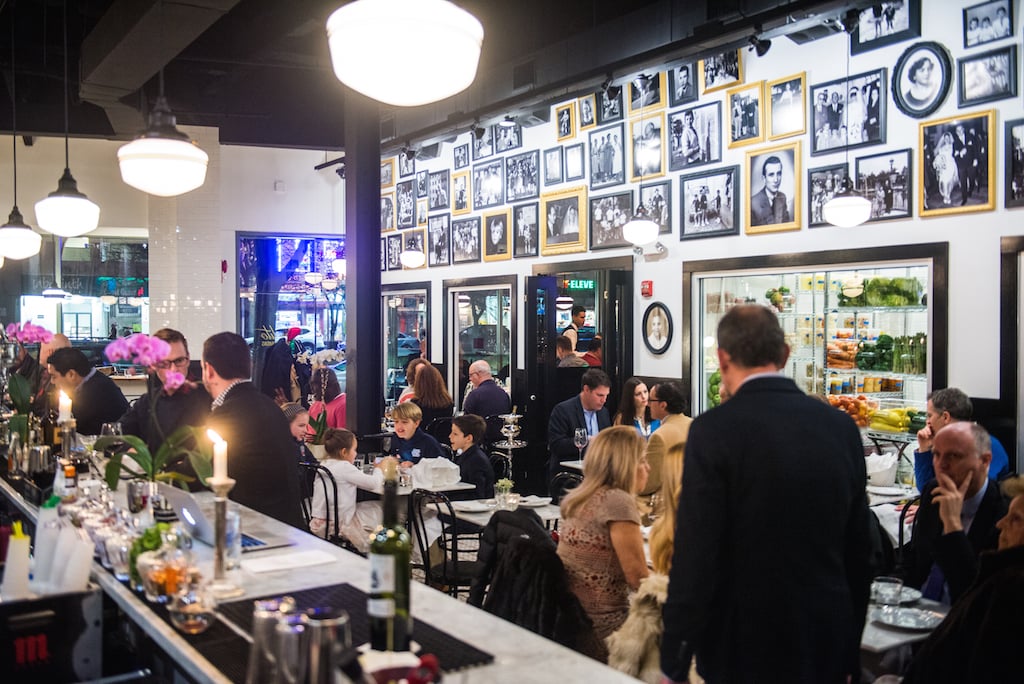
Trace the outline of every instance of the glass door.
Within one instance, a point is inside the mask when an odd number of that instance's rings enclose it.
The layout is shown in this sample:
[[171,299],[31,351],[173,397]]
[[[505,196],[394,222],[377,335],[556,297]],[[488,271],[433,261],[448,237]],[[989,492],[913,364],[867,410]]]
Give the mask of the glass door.
[[384,376],[385,399],[389,401],[397,400],[406,384],[405,370],[411,359],[423,356],[427,359],[429,286],[425,284],[412,284],[396,287],[383,287],[382,308]]
[[513,319],[514,279],[505,279],[503,283],[479,284],[446,285],[446,301],[448,316],[447,343],[449,348],[445,358],[451,359],[448,369],[448,386],[459,411],[468,389],[470,364],[481,359],[487,361],[491,368],[495,382],[511,393],[512,370],[514,366],[512,331],[515,327]]

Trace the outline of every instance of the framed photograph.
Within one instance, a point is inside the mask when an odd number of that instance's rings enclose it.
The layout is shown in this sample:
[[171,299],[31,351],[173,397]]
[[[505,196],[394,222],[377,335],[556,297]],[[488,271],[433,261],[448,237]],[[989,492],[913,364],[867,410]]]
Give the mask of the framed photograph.
[[805,84],[805,72],[804,72],[766,83],[766,97],[767,102],[766,131],[768,140],[776,140],[806,133]]
[[496,160],[473,166],[472,190],[473,194],[473,209],[478,210],[499,205],[504,202],[504,163],[502,159]]
[[428,194],[428,172],[424,170],[416,173],[416,178],[417,198],[426,198]]
[[415,175],[415,158],[403,152],[397,156],[399,172],[399,177],[403,178]]
[[590,249],[595,250],[631,246],[631,243],[623,238],[622,228],[633,216],[633,192],[629,190],[610,195],[589,198],[589,227]]
[[597,124],[596,112],[597,108],[596,101],[596,97],[593,93],[589,95],[583,96],[578,99],[579,113],[578,121],[580,131],[595,127]]
[[394,193],[388,193],[381,196],[380,214],[381,228],[382,232],[392,231],[396,229],[395,220],[395,206]]
[[416,213],[417,219],[415,224],[419,227],[426,226],[428,221],[428,204],[426,199],[418,199],[416,203]]
[[888,151],[856,159],[856,186],[871,203],[870,222],[907,218],[912,217],[912,149]]
[[539,198],[540,178],[540,170],[539,151],[535,150],[510,156],[506,160],[505,182],[506,186],[505,202],[510,202]]
[[861,9],[856,29],[850,36],[850,53],[854,55],[921,36],[921,0],[904,0],[878,3],[866,9]]
[[1005,122],[1004,147],[1005,151],[1004,182],[1004,207],[1009,208],[1024,206],[1024,119],[1018,119]]
[[380,269],[382,273],[388,270],[388,259],[387,238],[383,236],[380,239]]
[[453,264],[480,262],[481,258],[480,229],[480,217],[452,220],[451,229],[452,259]]
[[1013,3],[1009,0],[992,0],[963,9],[963,48],[970,48],[990,42],[1012,37],[1014,33],[1013,12]]
[[846,149],[884,143],[886,139],[886,68],[875,70],[812,86],[810,90],[811,101],[814,102],[813,117],[814,133],[811,140],[811,155],[826,154]]
[[919,215],[923,217],[992,210],[995,206],[995,185],[992,181],[995,171],[995,159],[997,155],[992,153],[995,131],[995,109],[919,123],[918,166],[922,180],[918,183]]
[[729,87],[743,81],[742,60],[742,50],[729,50],[708,57],[699,61],[698,69],[701,79],[701,93],[707,93]]
[[611,86],[608,88],[600,90],[595,93],[595,99],[597,104],[596,119],[596,125],[601,126],[623,120],[622,86]]
[[665,107],[667,103],[665,81],[665,72],[659,72],[653,75],[647,74],[642,74],[630,80],[629,85],[629,113],[632,115],[654,110]]
[[645,347],[653,354],[660,355],[665,353],[670,347],[673,334],[673,328],[671,315],[666,305],[660,302],[654,302],[646,308],[643,318],[643,331]]
[[949,91],[952,80],[951,60],[944,46],[935,42],[918,42],[906,49],[899,59],[893,72],[891,85],[894,102],[900,111],[912,118],[923,118],[933,113],[944,101]]
[[429,218],[426,230],[428,238],[427,264],[431,267],[449,266],[451,262],[451,232],[450,215],[446,213],[433,216]]
[[561,183],[564,179],[563,160],[563,148],[560,146],[544,150],[544,186]]
[[669,170],[676,171],[718,162],[722,160],[721,101],[717,101],[674,112],[668,114],[668,126],[670,138],[669,153]]
[[580,186],[543,194],[540,200],[540,212],[542,224],[541,233],[541,254],[548,255],[581,252],[587,251],[587,238],[586,229],[587,225],[586,187]]
[[472,129],[471,137],[472,149],[472,159],[476,161],[493,155],[495,151],[493,135],[491,126],[481,127],[478,125]]
[[517,123],[512,125],[508,125],[504,123],[492,124],[492,134],[494,150],[495,153],[500,153],[519,148],[522,146],[522,127]]
[[643,208],[647,217],[659,224],[659,234],[672,233],[671,206],[671,183],[668,179],[660,182],[644,184],[640,186],[637,202],[637,206]]
[[484,238],[483,258],[484,262],[507,260],[511,259],[511,232],[509,228],[509,210],[505,209],[498,212],[483,214]]
[[514,229],[513,248],[513,258],[538,257],[539,237],[539,202],[528,203],[512,207],[512,224]]
[[739,234],[739,204],[736,200],[736,192],[739,179],[739,166],[734,166],[702,171],[680,177],[680,240]]
[[394,172],[395,161],[393,157],[386,160],[382,160],[380,164],[381,170],[380,176],[382,189],[383,188],[393,187],[395,182]]
[[555,108],[555,113],[557,125],[557,131],[556,140],[561,141],[575,137],[576,133],[575,112],[574,103],[566,103]]
[[726,91],[726,101],[730,116],[730,127],[729,148],[738,147],[755,143],[763,142],[765,138],[764,123],[764,110],[763,101],[764,81],[759,81],[755,83],[740,85]]
[[831,226],[824,218],[823,213],[824,206],[841,189],[843,180],[848,174],[848,167],[846,163],[831,165],[808,170],[808,227]]
[[386,236],[387,267],[387,271],[402,270],[402,265],[400,259],[400,255],[403,249],[403,234],[397,233]]
[[669,69],[668,76],[669,106],[678,107],[696,102],[698,98],[697,87],[697,80],[695,70],[697,66],[695,62],[687,62],[687,63],[675,66]]
[[470,162],[469,151],[469,143],[465,143],[454,147],[453,152],[454,169],[458,170],[459,169],[468,167]]
[[430,211],[450,208],[450,184],[449,171],[446,169],[442,171],[432,172],[429,175],[428,190],[428,204]]
[[[422,252],[426,258],[426,246],[424,229],[417,228],[405,231],[399,234],[405,250]],[[400,265],[401,270],[418,270],[426,267],[426,260],[422,265],[415,268],[410,268]]]
[[410,180],[398,182],[396,186],[396,196],[397,226],[399,229],[416,227],[416,217],[415,213],[416,205],[416,197],[415,178]]
[[1018,92],[1017,81],[1017,45],[1008,46],[977,55],[957,59],[959,76],[958,83],[958,104],[961,108],[1009,98],[1015,98]]
[[800,210],[802,205],[800,194],[801,166],[801,143],[797,141],[748,152],[746,158],[746,192],[748,197],[745,224],[747,234],[753,234],[794,230],[799,230],[801,226]]
[[638,181],[664,175],[666,169],[665,152],[665,116],[664,111],[630,121],[630,162],[630,181]]
[[[595,190],[620,184],[625,183],[625,151],[623,147],[624,135],[624,124],[619,124],[599,129],[589,132],[590,180],[590,189]],[[570,154],[573,146],[567,146],[566,153],[567,181],[571,178],[572,168],[570,164]]]
[[461,171],[463,172],[453,173],[451,179],[452,214],[457,215],[468,214],[471,210],[470,202],[469,175],[469,171]]
[[584,179],[585,173],[584,158],[585,158],[583,142],[564,147],[564,160],[565,182]]

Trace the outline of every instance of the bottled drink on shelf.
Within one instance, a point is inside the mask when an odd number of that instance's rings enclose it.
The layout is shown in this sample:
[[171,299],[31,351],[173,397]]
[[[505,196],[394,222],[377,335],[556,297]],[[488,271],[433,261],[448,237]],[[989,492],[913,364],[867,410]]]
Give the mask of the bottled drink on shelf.
[[368,604],[371,648],[380,651],[409,651],[411,634],[410,591],[410,573],[411,540],[409,533],[398,521],[398,468],[396,462],[388,462],[384,469],[385,477],[382,500],[383,523],[376,530],[370,544],[369,555],[371,577]]

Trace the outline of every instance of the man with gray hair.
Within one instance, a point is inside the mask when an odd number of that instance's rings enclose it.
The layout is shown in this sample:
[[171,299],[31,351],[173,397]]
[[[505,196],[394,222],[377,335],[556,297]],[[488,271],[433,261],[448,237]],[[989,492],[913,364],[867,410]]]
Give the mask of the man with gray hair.
[[[926,408],[926,426],[917,432],[918,448],[914,452],[915,479],[919,488],[935,477],[935,472],[932,466],[932,444],[936,435],[943,427],[958,422],[971,420],[973,412],[973,404],[967,395],[958,388],[949,387],[933,391],[928,397]],[[1010,472],[1008,455],[1002,444],[991,436],[991,451],[992,457],[989,467],[989,477],[997,481]]]
[[[487,360],[476,360],[469,366],[469,379],[473,386],[472,391],[466,396],[463,406],[463,413],[472,414],[485,418],[489,416],[506,414],[510,413],[511,401],[508,393],[494,381],[491,368]],[[500,433],[492,433],[489,428],[487,436],[488,440],[495,441],[500,438]],[[499,429],[495,426],[494,431]]]

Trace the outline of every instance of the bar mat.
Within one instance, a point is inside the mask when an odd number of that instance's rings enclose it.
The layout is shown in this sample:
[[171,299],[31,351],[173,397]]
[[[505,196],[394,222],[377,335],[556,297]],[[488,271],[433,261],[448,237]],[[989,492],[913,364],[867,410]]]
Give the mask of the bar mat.
[[[294,598],[299,609],[326,607],[346,610],[348,614],[353,645],[369,642],[369,625],[366,610],[368,597],[364,592],[347,583],[288,593]],[[413,639],[420,644],[422,652],[434,654],[438,659],[442,671],[449,672],[493,662],[495,656],[476,648],[421,620],[414,619]],[[252,632],[252,616],[253,602],[261,598],[250,598],[219,605],[218,610],[222,615],[248,633]],[[213,663],[217,664],[213,657],[208,656]],[[248,657],[245,650],[242,657]]]
[[[206,632],[196,635],[187,635],[175,629],[175,633],[200,653],[226,677],[234,682],[245,683],[250,643],[218,619]],[[147,603],[152,610],[166,622],[171,625],[169,613],[166,605],[148,603],[140,595],[140,600]]]

